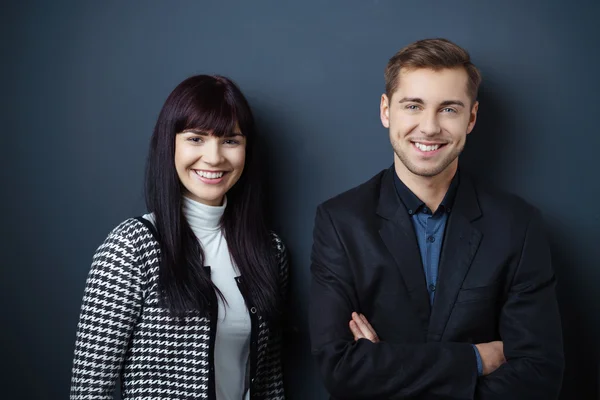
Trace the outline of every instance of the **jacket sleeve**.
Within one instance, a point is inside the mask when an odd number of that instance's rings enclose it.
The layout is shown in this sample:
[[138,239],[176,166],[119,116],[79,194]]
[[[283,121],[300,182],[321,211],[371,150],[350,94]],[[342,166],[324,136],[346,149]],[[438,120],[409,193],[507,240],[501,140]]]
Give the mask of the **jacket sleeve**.
[[[283,383],[283,342],[284,338],[282,326],[282,320],[281,322],[269,330],[267,345],[264,347],[265,351],[260,368],[263,379],[260,380],[260,385],[256,387],[253,396],[265,400],[285,400],[285,389]],[[280,289],[281,294],[280,299],[282,302],[281,307],[284,319],[286,309],[285,308],[288,289],[288,257],[287,250],[283,242],[274,232],[272,236],[277,257]],[[261,348],[259,344],[259,353]]]
[[310,323],[311,347],[327,389],[334,398],[350,399],[400,399],[424,396],[428,399],[473,399],[477,377],[476,355],[469,343],[392,343],[383,341],[375,344],[363,338],[355,342],[348,326],[353,308],[355,295],[353,277],[343,244],[336,230],[335,224],[324,207],[320,206],[317,211],[311,260]]
[[284,301],[288,298],[289,282],[289,269],[288,252],[283,242],[279,237],[275,235],[274,238],[277,251],[277,256],[279,267],[279,273],[281,285],[281,291]]
[[552,269],[550,252],[543,228],[542,219],[536,210],[529,222],[518,266],[507,298],[502,308],[499,323],[500,335],[504,345],[504,352],[507,362],[490,375],[480,378],[477,387],[477,399],[484,400],[506,399],[549,400],[558,398],[561,385],[564,366],[561,323],[555,293],[555,277]]
[[120,374],[133,327],[140,313],[142,301],[141,278],[137,253],[128,239],[119,234],[117,227],[96,251],[86,283],[77,331],[71,382],[70,400],[89,399],[112,400],[116,381]]

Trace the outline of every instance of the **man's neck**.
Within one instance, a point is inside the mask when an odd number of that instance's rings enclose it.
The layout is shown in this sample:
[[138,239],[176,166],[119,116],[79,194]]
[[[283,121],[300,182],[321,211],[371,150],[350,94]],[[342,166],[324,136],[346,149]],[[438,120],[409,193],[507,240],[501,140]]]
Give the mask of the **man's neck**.
[[456,160],[438,175],[431,177],[427,177],[416,175],[409,171],[399,159],[396,158],[394,163],[396,172],[401,181],[422,201],[423,201],[432,212],[435,212],[443,200],[447,192],[458,167],[458,160]]

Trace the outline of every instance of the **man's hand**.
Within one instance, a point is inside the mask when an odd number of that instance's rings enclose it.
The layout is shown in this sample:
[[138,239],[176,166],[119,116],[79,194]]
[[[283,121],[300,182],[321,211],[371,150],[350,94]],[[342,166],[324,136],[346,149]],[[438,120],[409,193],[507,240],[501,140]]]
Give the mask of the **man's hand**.
[[503,351],[503,341],[494,341],[494,342],[475,344],[478,350],[482,361],[483,375],[488,375],[492,373],[497,369],[504,363],[506,362]]
[[352,314],[352,318],[349,323],[350,330],[351,330],[354,336],[355,341],[362,338],[367,339],[374,343],[378,343],[379,341],[377,334],[364,315],[353,312]]

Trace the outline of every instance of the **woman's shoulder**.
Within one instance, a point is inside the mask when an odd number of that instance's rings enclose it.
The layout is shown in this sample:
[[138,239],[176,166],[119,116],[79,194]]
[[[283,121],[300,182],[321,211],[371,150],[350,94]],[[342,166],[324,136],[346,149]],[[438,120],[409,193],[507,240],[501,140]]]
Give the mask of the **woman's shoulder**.
[[96,269],[109,270],[115,272],[133,268],[131,267],[139,268],[142,264],[146,264],[150,260],[155,259],[159,251],[158,247],[158,243],[152,231],[153,228],[151,223],[141,217],[133,217],[125,220],[120,223],[113,228],[96,250],[93,257],[92,270]]
[[145,216],[141,217],[132,217],[125,220],[120,223],[109,232],[108,237],[118,237],[127,240],[134,240],[146,237],[148,239],[152,238],[153,221]]
[[153,223],[145,217],[132,217],[125,220],[120,223],[110,231],[100,248],[102,248],[106,251],[111,249],[111,252],[137,252],[140,248],[144,248],[148,244],[156,243],[156,238]]

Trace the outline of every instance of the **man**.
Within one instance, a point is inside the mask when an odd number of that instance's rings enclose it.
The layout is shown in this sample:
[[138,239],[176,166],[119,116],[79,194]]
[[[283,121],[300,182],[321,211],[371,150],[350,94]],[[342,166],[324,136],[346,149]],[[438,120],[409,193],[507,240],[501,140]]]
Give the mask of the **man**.
[[338,399],[557,399],[563,372],[562,336],[549,250],[538,211],[519,198],[476,185],[463,171],[459,171],[458,158],[475,123],[479,104],[476,99],[481,77],[466,51],[446,39],[432,39],[412,43],[390,59],[385,72],[386,93],[381,96],[380,117],[389,134],[394,153],[394,164],[367,182],[318,206],[313,244],[310,318],[312,350],[331,397]]

